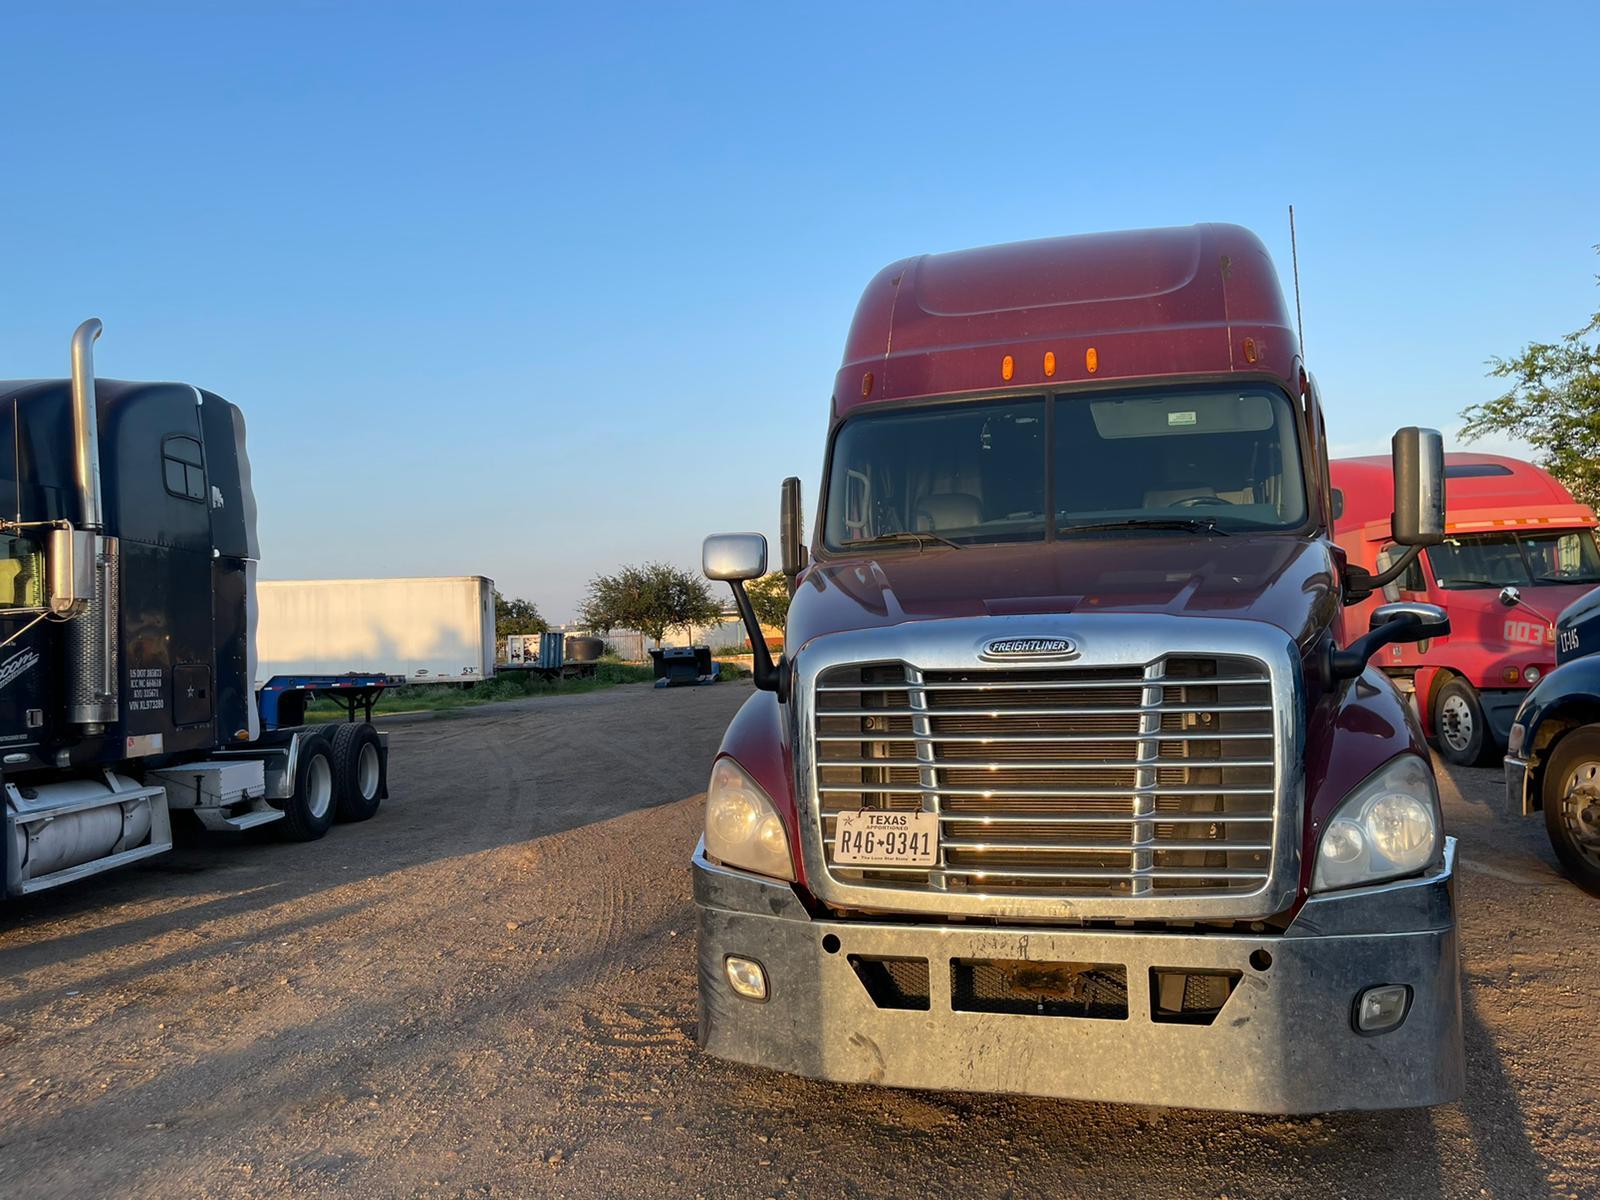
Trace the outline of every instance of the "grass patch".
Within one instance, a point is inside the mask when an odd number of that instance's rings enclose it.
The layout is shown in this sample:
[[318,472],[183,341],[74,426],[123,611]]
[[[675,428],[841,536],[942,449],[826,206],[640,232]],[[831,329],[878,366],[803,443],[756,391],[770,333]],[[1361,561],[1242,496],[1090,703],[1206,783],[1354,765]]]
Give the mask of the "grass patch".
[[[567,695],[591,692],[626,683],[651,682],[654,677],[652,666],[602,660],[592,677],[546,682],[527,672],[506,672],[487,681],[469,686],[438,684],[410,685],[386,689],[375,707],[375,714],[449,710],[538,696]],[[319,699],[306,708],[307,719],[333,719],[345,716],[344,706],[330,699]],[[721,665],[721,677],[725,680],[747,678],[751,672],[734,664]]]

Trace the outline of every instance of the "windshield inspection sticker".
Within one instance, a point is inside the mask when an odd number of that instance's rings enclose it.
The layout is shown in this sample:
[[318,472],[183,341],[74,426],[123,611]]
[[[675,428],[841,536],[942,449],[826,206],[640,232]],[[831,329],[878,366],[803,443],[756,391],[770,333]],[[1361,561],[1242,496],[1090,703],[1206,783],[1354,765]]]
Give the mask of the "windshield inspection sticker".
[[37,651],[25,648],[0,665],[0,690],[5,687],[36,665],[40,657]]
[[1193,426],[1197,424],[1197,413],[1193,411],[1174,411],[1167,414],[1167,421],[1169,426]]

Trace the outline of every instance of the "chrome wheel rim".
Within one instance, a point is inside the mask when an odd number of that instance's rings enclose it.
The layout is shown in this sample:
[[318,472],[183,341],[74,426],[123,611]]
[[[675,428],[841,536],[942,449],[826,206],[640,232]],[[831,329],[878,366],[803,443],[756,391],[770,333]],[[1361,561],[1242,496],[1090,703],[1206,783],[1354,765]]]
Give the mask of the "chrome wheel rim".
[[378,789],[380,761],[377,747],[369,743],[362,746],[358,759],[357,770],[357,784],[361,797],[367,801],[376,796]]
[[332,774],[331,767],[325,755],[317,754],[313,758],[308,768],[306,778],[306,804],[309,814],[318,820],[327,815],[332,801]]
[[1474,731],[1474,723],[1471,708],[1466,699],[1458,695],[1451,695],[1441,704],[1440,735],[1451,749],[1458,752],[1465,752],[1470,746]]
[[1575,848],[1589,864],[1600,867],[1600,761],[1587,761],[1577,765],[1564,782],[1560,814],[1561,820]]

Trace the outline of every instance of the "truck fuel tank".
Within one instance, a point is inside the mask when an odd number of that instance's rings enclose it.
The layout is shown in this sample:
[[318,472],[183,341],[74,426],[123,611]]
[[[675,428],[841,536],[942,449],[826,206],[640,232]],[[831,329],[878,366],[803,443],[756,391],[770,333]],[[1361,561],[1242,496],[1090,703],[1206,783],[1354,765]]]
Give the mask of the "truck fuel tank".
[[158,786],[142,786],[132,779],[107,771],[102,779],[75,779],[29,786],[9,783],[5,785],[3,834],[7,841],[5,893],[22,895],[171,849],[172,844],[165,790]]

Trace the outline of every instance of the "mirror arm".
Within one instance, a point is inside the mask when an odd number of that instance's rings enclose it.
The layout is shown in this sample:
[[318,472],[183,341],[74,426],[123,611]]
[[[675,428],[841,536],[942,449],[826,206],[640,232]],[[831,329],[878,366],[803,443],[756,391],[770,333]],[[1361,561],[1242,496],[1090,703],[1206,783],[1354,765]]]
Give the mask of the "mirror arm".
[[1368,598],[1373,592],[1400,577],[1419,556],[1423,548],[1420,544],[1405,547],[1401,556],[1383,571],[1375,574],[1367,572],[1363,567],[1346,566],[1343,588],[1343,601],[1347,605],[1358,603]]
[[776,692],[780,701],[787,701],[787,689],[784,685],[787,673],[784,662],[774,663],[749,597],[742,580],[730,580],[729,584],[738,610],[751,644],[754,684],[758,689]]
[[[1388,621],[1351,642],[1349,646],[1341,649],[1329,643],[1325,652],[1324,673],[1327,680],[1335,681],[1360,677],[1370,659],[1378,650],[1392,643],[1422,640],[1416,633],[1424,624],[1421,618],[1416,616],[1402,616]],[[1450,633],[1449,621],[1431,626],[1426,637],[1446,637]]]

